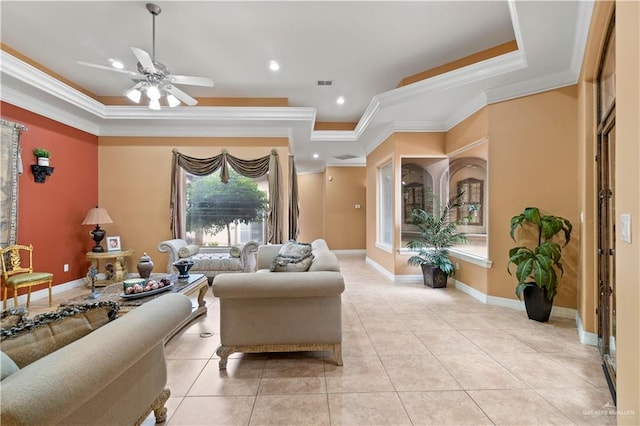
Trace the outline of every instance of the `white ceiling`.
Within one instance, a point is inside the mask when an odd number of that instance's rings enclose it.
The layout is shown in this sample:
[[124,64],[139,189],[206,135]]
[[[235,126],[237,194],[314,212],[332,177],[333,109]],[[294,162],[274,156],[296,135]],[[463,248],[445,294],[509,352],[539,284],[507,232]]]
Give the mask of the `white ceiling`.
[[[289,136],[299,171],[319,170],[327,164],[363,164],[365,155],[393,131],[444,131],[486,104],[577,82],[592,6],[590,1],[351,1],[231,1],[157,1],[163,12],[156,18],[156,60],[168,66],[174,74],[210,77],[216,82],[213,88],[180,86],[193,97],[261,97],[288,98],[289,107],[274,108],[184,107],[154,111],[138,106],[108,107],[2,52],[2,99],[98,135]],[[109,66],[108,59],[120,59],[128,70],[137,68],[131,45],[152,52],[152,19],[143,1],[47,1],[1,1],[1,42],[97,96],[120,96],[134,84],[127,75],[78,65],[76,60]],[[400,79],[515,39],[520,50],[398,89]],[[312,131],[315,121],[358,122],[355,131]],[[276,74],[267,68],[270,60],[278,60],[282,68]],[[317,80],[334,80],[333,87],[316,87]],[[336,160],[335,155],[354,154],[353,160]],[[337,96],[345,96],[346,104],[336,105]]]

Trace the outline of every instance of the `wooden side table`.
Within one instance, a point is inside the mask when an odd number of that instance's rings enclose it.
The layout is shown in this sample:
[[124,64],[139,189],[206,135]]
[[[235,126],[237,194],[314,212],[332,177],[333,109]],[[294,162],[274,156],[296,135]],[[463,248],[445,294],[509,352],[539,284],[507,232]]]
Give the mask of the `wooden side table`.
[[[106,286],[123,280],[127,277],[128,271],[128,266],[127,257],[134,255],[134,249],[123,249],[119,251],[101,252],[90,252],[86,253],[87,259],[91,261],[92,266],[96,268],[100,273],[99,264],[99,260],[107,260],[114,259],[113,266],[113,275],[108,279],[105,271],[101,272],[106,275],[104,279],[96,279],[95,284],[97,286]],[[88,286],[91,286],[91,279],[87,273]]]

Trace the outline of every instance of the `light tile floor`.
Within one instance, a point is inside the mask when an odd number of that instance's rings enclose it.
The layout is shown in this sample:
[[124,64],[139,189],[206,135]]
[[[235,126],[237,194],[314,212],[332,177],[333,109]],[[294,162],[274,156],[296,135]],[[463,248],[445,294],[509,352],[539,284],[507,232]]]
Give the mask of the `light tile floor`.
[[[454,288],[430,289],[419,283],[394,283],[366,263],[362,255],[339,255],[346,286],[343,296],[343,367],[336,366],[330,353],[313,353],[233,355],[226,371],[219,371],[215,349],[219,342],[218,302],[210,292],[207,297],[209,311],[167,343],[168,385],[172,393],[167,405],[170,425],[300,425],[307,424],[330,425],[481,425],[485,424],[526,425],[616,424],[611,398],[601,369],[598,349],[579,343],[574,320],[553,318],[545,325],[527,319],[524,312],[483,304]],[[199,337],[202,332],[214,332],[212,337]],[[153,425],[152,415],[143,424]]]

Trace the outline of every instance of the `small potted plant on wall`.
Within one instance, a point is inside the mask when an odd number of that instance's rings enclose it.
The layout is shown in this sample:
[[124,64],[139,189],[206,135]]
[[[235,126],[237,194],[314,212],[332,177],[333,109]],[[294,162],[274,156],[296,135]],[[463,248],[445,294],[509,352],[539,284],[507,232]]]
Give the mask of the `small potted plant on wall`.
[[[542,215],[537,207],[527,207],[521,214],[514,216],[511,220],[510,236],[516,243],[515,232],[518,228],[530,231],[529,238],[531,248],[523,244],[510,249],[507,269],[511,276],[511,265],[515,266],[515,275],[518,281],[516,287],[516,295],[521,301],[524,294],[525,307],[529,318],[541,322],[548,321],[552,308],[554,298],[557,293],[558,279],[558,273],[562,276],[564,272],[561,260],[562,248],[569,243],[573,224],[567,219],[551,215]],[[528,236],[519,234],[523,240]]]
[[34,148],[33,150],[33,154],[37,157],[37,161],[39,166],[49,166],[50,152],[47,150],[43,148]]
[[460,218],[452,221],[451,214],[453,209],[457,209],[463,205],[463,191],[459,191],[456,195],[449,200],[446,205],[441,206],[438,200],[431,193],[427,198],[433,202],[433,209],[424,210],[416,209],[411,213],[410,223],[418,228],[420,237],[410,240],[407,244],[407,248],[418,251],[417,255],[411,256],[408,260],[409,266],[420,266],[423,272],[424,284],[429,287],[438,288],[446,287],[447,279],[455,274],[455,268],[449,256],[448,249],[457,244],[467,243],[466,234],[457,231],[457,226],[466,223],[467,218]]

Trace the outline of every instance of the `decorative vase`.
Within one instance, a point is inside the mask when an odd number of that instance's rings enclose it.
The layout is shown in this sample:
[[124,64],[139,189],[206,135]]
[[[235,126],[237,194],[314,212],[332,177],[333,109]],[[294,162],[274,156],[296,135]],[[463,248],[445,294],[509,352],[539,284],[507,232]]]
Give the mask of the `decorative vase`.
[[173,263],[173,266],[177,268],[179,272],[178,278],[181,279],[190,277],[189,276],[189,271],[194,264],[194,262],[189,260],[183,260],[185,259],[178,261]]
[[150,276],[154,266],[154,264],[150,257],[145,253],[141,256],[137,265],[137,269],[140,276],[142,278],[148,279]]

